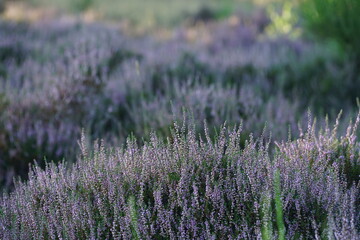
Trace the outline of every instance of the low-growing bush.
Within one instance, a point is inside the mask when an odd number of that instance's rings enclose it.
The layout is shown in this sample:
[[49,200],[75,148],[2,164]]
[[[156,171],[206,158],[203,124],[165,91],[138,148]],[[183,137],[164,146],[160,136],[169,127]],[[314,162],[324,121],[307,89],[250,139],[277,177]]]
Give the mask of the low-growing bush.
[[157,40],[150,38],[131,38],[112,28],[98,24],[40,23],[32,25],[9,23],[0,23],[0,138],[0,163],[2,167],[0,175],[0,186],[11,187],[13,176],[19,175],[23,177],[27,175],[28,164],[35,160],[44,167],[44,159],[59,161],[64,158],[73,162],[78,151],[76,142],[83,127],[91,141],[99,137],[109,144],[120,144],[125,142],[126,136],[133,134],[139,138],[146,137],[153,129],[165,137],[169,135],[169,128],[174,118],[181,119],[184,107],[199,122],[206,120],[211,131],[226,120],[230,127],[243,120],[244,136],[253,131],[255,137],[260,136],[266,123],[271,130],[273,139],[278,140],[286,138],[289,128],[296,138],[296,125],[303,122],[307,108],[311,108],[320,116],[324,113],[330,113],[330,119],[340,108],[350,112],[354,109],[354,101],[358,94],[358,83],[351,84],[348,76],[347,62],[339,58],[336,52],[329,51],[326,47],[296,39],[279,38],[271,39],[263,35],[263,25],[268,23],[262,11],[258,16],[234,17],[234,23],[224,22],[201,26],[205,38],[200,37],[189,43],[181,32],[171,40]]
[[4,194],[0,201],[0,238],[5,239],[199,239],[272,239],[276,237],[280,239],[358,239],[360,233],[359,206],[359,172],[349,175],[348,166],[360,166],[359,143],[356,139],[356,133],[360,118],[360,114],[355,123],[349,126],[347,135],[337,138],[338,122],[332,130],[328,126],[320,132],[310,122],[306,132],[298,140],[279,143],[277,153],[269,154],[269,139],[249,137],[243,146],[241,143],[241,128],[221,128],[215,140],[211,140],[206,126],[201,134],[196,133],[193,124],[184,123],[181,128],[175,123],[171,136],[165,140],[151,133],[151,140],[142,146],[137,146],[136,139],[129,137],[125,148],[105,148],[103,143],[96,143],[90,150],[83,137],[80,142],[82,153],[77,162],[69,169],[63,165],[47,164],[45,171],[35,165],[27,182],[18,182],[14,191],[10,195]]

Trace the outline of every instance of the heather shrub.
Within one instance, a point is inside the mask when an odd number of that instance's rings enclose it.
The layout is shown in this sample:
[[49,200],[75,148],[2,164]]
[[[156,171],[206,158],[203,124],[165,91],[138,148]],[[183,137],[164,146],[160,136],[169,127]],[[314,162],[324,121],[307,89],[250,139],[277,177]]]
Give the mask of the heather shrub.
[[332,117],[340,107],[349,112],[354,108],[353,100],[357,95],[356,86],[352,85],[347,77],[348,69],[342,69],[348,63],[338,58],[337,52],[302,40],[282,38],[270,39],[263,35],[264,27],[268,21],[263,11],[255,16],[236,16],[239,22],[234,25],[226,22],[214,23],[201,27],[205,35],[188,42],[185,30],[179,29],[172,40],[162,41],[148,37],[133,38],[124,35],[113,28],[98,24],[40,23],[31,25],[8,23],[0,23],[0,109],[0,143],[0,157],[2,186],[11,187],[13,175],[26,177],[28,164],[36,160],[40,166],[44,166],[44,159],[59,161],[65,158],[70,162],[75,161],[78,150],[75,144],[83,127],[90,142],[97,138],[104,139],[107,145],[121,145],[129,134],[146,140],[153,129],[164,138],[170,135],[169,127],[174,119],[181,120],[184,107],[199,123],[206,119],[209,126],[209,134],[213,138],[215,134],[214,129],[226,120],[230,127],[243,120],[243,137],[253,132],[255,137],[260,137],[265,124],[271,129],[273,140],[285,139],[289,130],[297,137],[296,125],[303,122],[306,110],[309,106],[319,115],[326,111]]
[[[326,194],[322,195],[321,193],[325,188],[334,189],[331,185],[325,186],[318,185],[310,187],[313,178],[326,182],[322,177],[333,178],[338,182],[338,187],[345,189],[350,189],[347,195],[343,195],[345,202],[347,198],[354,200],[354,204],[358,204],[360,198],[354,196],[352,191],[359,187],[359,145],[356,141],[357,128],[359,123],[359,114],[354,125],[350,123],[346,135],[338,138],[336,133],[339,122],[338,120],[332,131],[327,126],[317,136],[315,128],[315,122],[313,125],[309,123],[307,132],[299,139],[293,142],[278,144],[279,150],[276,160],[280,170],[286,178],[284,183],[288,192],[287,199],[294,198],[293,204],[288,204],[286,198],[284,201],[285,206],[284,211],[285,216],[288,214],[294,214],[298,217],[303,217],[314,218],[316,222],[322,219],[325,221],[314,230],[318,231],[318,236],[328,236],[328,231],[334,227],[334,220],[341,231],[331,237],[344,238],[349,238],[354,237],[353,232],[343,225],[344,221],[329,218],[325,211],[330,211],[332,217],[333,213],[340,213],[333,209],[334,198]],[[306,191],[314,191],[313,193],[321,194],[321,200],[317,198],[317,202],[312,202],[311,198],[314,198],[311,193]],[[360,210],[350,209],[346,215],[352,214],[353,219],[360,217],[356,213]],[[303,208],[299,208],[299,202],[308,202],[308,207]],[[301,229],[306,228],[306,223],[293,223]],[[292,219],[284,219],[291,226]],[[304,176],[302,171],[306,171],[307,178]],[[293,161],[296,159],[301,159],[301,161]],[[295,170],[293,165],[297,165]],[[345,207],[337,205],[341,208]],[[327,174],[323,175],[325,171]]]
[[[266,74],[270,81],[276,86],[281,88],[284,93],[285,97],[290,98],[295,95],[298,96],[300,107],[303,109],[309,106],[313,106],[314,111],[324,114],[329,113],[334,117],[337,112],[344,108],[352,109],[356,104],[355,98],[358,97],[358,92],[354,89],[358,89],[359,84],[353,81],[351,74],[352,63],[346,60],[342,60],[336,51],[329,49],[321,56],[311,53],[307,53],[301,61],[297,60],[294,54],[289,62],[272,66],[267,70]],[[320,51],[317,49],[312,49],[312,51]],[[296,60],[297,64],[293,64]]]
[[[121,64],[124,59],[136,57],[129,52],[123,51],[119,47],[122,43],[121,38],[106,30],[95,26],[91,28],[84,28],[80,26],[45,26],[50,30],[43,34],[35,27],[11,24],[8,25],[4,23],[0,30],[3,36],[2,41],[0,66],[4,66],[5,74],[0,78],[1,110],[0,117],[2,121],[0,128],[1,143],[0,150],[0,160],[4,177],[0,181],[2,186],[10,187],[14,174],[25,176],[28,168],[28,164],[36,159],[43,166],[45,157],[57,161],[66,156],[68,160],[75,159],[76,152],[76,140],[80,135],[80,130],[85,127],[89,131],[89,135],[96,137],[100,135],[105,138],[104,132],[108,131],[101,121],[99,113],[100,106],[106,99],[103,95],[104,81],[117,65]],[[92,31],[99,31],[99,37],[92,37]],[[108,40],[108,45],[101,48],[97,46]],[[100,113],[107,113],[103,109]]]
[[[136,136],[141,137],[150,133],[154,128],[158,133],[163,132],[165,136],[169,134],[168,129],[174,118],[181,119],[182,113],[184,108],[199,122],[206,120],[210,126],[219,126],[226,118],[230,126],[244,119],[244,128],[246,132],[253,132],[258,136],[262,132],[258,130],[263,128],[266,121],[273,130],[273,136],[277,139],[287,136],[288,128],[279,128],[275,126],[290,126],[295,133],[295,127],[299,118],[297,115],[298,105],[285,99],[281,94],[276,95],[271,98],[266,98],[257,92],[252,85],[244,83],[240,84],[228,85],[218,81],[211,83],[204,75],[197,78],[188,78],[184,79],[177,76],[160,75],[156,82],[156,88],[153,84],[152,78],[148,79],[143,77],[149,75],[146,69],[142,69],[139,74],[135,73],[124,77],[129,78],[124,86],[123,79],[114,81],[109,85],[109,95],[119,104],[114,106],[113,110],[114,114],[123,113],[130,121],[126,120],[122,121],[122,126],[132,131]],[[124,70],[134,68],[136,64],[123,64]],[[120,88],[120,83],[123,88],[123,93],[115,92],[114,89]],[[282,108],[277,108],[278,103],[282,105]]]
[[[263,10],[254,14],[233,16],[221,22],[205,22],[177,29],[171,39],[126,36],[111,26],[67,22],[22,24],[0,22],[0,188],[11,191],[0,196],[0,239],[261,239],[358,239],[360,229],[359,191],[360,161],[358,134],[359,117],[344,130],[344,121],[339,120],[332,129],[322,116],[326,111],[332,119],[339,109],[345,109],[350,117],[355,111],[355,101],[360,86],[353,76],[353,64],[332,44],[320,44],[288,36],[268,37],[269,18]],[[320,131],[311,121],[303,133],[307,108],[312,109],[319,120]],[[292,23],[292,8],[288,4],[276,27]],[[225,3],[223,11],[213,13],[215,18],[227,15],[231,9]],[[99,2],[85,0],[78,6],[84,10]],[[13,176],[20,178],[13,187]],[[226,120],[227,127],[218,128]],[[183,127],[177,124],[184,119]],[[89,146],[96,139],[103,139]],[[83,134],[78,148],[81,130]]]
[[[31,239],[35,238],[54,239],[60,238],[67,239],[164,239],[217,239],[221,238],[238,239],[275,238],[284,239],[311,238],[357,239],[359,235],[359,185],[355,182],[349,185],[343,167],[348,160],[353,164],[359,164],[359,145],[355,135],[358,119],[354,125],[350,124],[348,135],[338,138],[336,133],[337,125],[331,130],[328,126],[322,131],[315,131],[315,125],[310,124],[306,132],[298,140],[278,143],[278,151],[273,155],[269,153],[269,139],[249,137],[244,146],[240,144],[241,128],[221,128],[216,138],[211,140],[206,125],[201,135],[195,132],[194,125],[183,123],[182,128],[175,123],[171,136],[165,140],[152,133],[150,141],[139,147],[134,138],[128,138],[126,146],[119,148],[107,148],[101,143],[95,143],[94,148],[87,148],[84,137],[80,142],[82,152],[77,162],[69,169],[63,164],[47,164],[45,171],[34,165],[27,182],[17,182],[15,191],[9,195],[4,194],[0,201],[0,238],[5,239]],[[347,142],[349,155],[336,156],[342,147],[342,142]]]

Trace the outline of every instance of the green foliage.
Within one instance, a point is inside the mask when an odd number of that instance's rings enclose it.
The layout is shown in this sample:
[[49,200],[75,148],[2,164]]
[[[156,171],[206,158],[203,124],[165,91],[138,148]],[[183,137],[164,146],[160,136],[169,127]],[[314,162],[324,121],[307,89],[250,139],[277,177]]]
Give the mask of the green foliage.
[[205,16],[206,20],[213,19],[222,19],[227,17],[239,8],[248,8],[249,1],[223,0],[222,1],[212,0],[184,0],[180,1],[174,0],[149,0],[147,1],[137,0],[54,0],[26,0],[33,6],[50,7],[59,9],[63,11],[72,12],[81,12],[90,9],[99,14],[103,18],[109,20],[125,20],[137,28],[142,29],[150,29],[157,26],[166,27],[172,27],[190,17],[190,19],[200,17],[200,19]]
[[266,194],[265,193],[263,197],[262,195],[261,208],[261,219],[262,223],[261,230],[261,235],[263,240],[271,240],[272,238],[272,224],[271,217],[272,207],[271,205],[272,201],[270,193]]
[[267,11],[271,21],[271,23],[266,30],[268,34],[272,36],[283,35],[287,35],[291,37],[299,37],[301,32],[300,28],[295,25],[298,23],[298,16],[296,13],[296,4],[292,1],[285,1],[282,5],[280,11],[277,11],[277,7],[273,5],[269,6]]
[[317,35],[323,37],[336,39],[338,41],[356,55],[356,59],[360,59],[360,19],[359,15],[360,9],[360,1],[356,0],[302,0],[300,3],[300,9],[304,19],[306,27]]
[[133,239],[137,240],[141,238],[139,238],[139,231],[137,225],[138,220],[136,207],[136,203],[135,198],[134,196],[130,196],[128,200],[128,204],[130,212],[131,225],[132,239]]
[[74,0],[72,3],[74,10],[79,11],[84,11],[90,8],[94,4],[94,0]]
[[18,64],[22,62],[24,57],[26,56],[26,51],[22,43],[18,42],[14,42],[16,43],[8,44],[7,44],[0,46],[0,63],[2,63],[8,60],[13,60]]
[[280,178],[280,174],[278,170],[275,172],[274,179],[274,192],[276,216],[276,221],[278,229],[278,239],[281,240],[285,240],[285,227],[283,217],[283,209],[281,197]]
[[[263,240],[269,240],[273,238],[272,215],[272,201],[271,194],[265,192],[262,197],[261,204],[261,223],[262,221],[261,230],[261,235]],[[274,178],[273,182],[274,186],[274,201],[276,218],[276,222],[278,230],[278,240],[285,240],[285,226],[283,218],[283,209],[281,197],[280,174],[279,170],[276,170],[274,174]]]
[[224,0],[226,1],[222,1],[222,3],[218,8],[215,15],[217,19],[222,19],[228,17],[233,13],[234,9],[234,1],[228,0]]

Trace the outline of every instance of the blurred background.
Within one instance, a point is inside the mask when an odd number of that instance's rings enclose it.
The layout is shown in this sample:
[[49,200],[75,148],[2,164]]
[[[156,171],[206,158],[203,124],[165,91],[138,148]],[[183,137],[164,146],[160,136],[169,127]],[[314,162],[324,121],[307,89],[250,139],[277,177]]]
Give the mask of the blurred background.
[[200,128],[205,119],[213,135],[218,127],[226,121],[229,126],[243,124],[244,140],[251,132],[256,136],[263,134],[277,141],[292,139],[301,135],[301,129],[310,117],[316,117],[320,126],[326,123],[327,118],[332,124],[339,112],[344,110],[340,129],[358,112],[360,89],[359,69],[360,61],[360,2],[356,0],[299,0],[295,1],[279,0],[130,0],[0,0],[1,10],[0,35],[0,189],[8,190],[12,188],[14,176],[26,179],[29,165],[35,162],[42,167],[46,161],[58,161],[74,162],[78,153],[78,142],[81,132],[85,133],[89,142],[102,138],[110,146],[122,145],[130,134],[145,141],[152,130],[163,136],[168,136],[174,120],[182,121],[184,115],[190,116]]
[[[43,19],[66,17],[70,18],[75,17],[80,18],[86,21],[101,21],[121,25],[131,25],[131,27],[144,30],[164,27],[171,28],[190,20],[218,20],[226,18],[240,10],[246,12],[250,11],[253,6],[253,2],[249,1],[223,0],[225,1],[207,0],[197,0],[193,1],[187,0],[181,1],[169,0],[171,1],[159,0],[154,0],[144,1],[136,0],[132,1],[124,0],[78,0],[74,1],[66,0],[62,1],[58,0],[36,0],[10,1],[2,0],[3,9],[5,9],[5,18],[23,21],[35,21]],[[260,5],[264,5],[269,1],[263,0],[257,0],[256,3]]]

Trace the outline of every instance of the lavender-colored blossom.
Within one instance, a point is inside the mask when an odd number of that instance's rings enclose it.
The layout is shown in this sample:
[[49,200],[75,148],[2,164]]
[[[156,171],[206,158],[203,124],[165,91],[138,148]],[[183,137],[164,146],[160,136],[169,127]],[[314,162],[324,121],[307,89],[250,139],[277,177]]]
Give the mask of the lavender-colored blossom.
[[[280,174],[280,198],[283,204],[283,218],[286,230],[286,238],[313,238],[327,236],[337,239],[357,239],[359,235],[359,180],[348,168],[349,161],[355,166],[360,166],[359,145],[356,139],[357,123],[349,126],[348,134],[339,138],[336,133],[337,125],[333,129],[327,128],[323,131],[317,131],[311,122],[303,137],[293,141],[277,143],[278,151],[270,153],[268,140],[263,138],[249,138],[243,147],[241,143],[241,129],[222,127],[217,138],[213,142],[208,135],[208,130],[205,125],[205,140],[201,140],[191,124],[186,124],[181,127],[175,123],[170,140],[166,141],[152,133],[150,141],[139,147],[134,139],[129,138],[125,148],[106,148],[103,143],[95,143],[93,150],[87,149],[84,135],[80,143],[83,153],[75,164],[69,168],[65,165],[48,164],[45,170],[35,166],[31,172],[27,182],[17,183],[14,192],[2,196],[0,203],[0,239],[43,239],[77,239],[81,238],[94,239],[130,239],[136,236],[142,239],[164,238],[177,239],[239,239],[255,239],[261,237],[263,225],[276,219],[271,206],[275,198],[273,175],[278,170]],[[278,233],[274,226],[273,230],[274,236]],[[264,206],[264,196],[268,202]],[[266,217],[262,215],[267,210]]]

